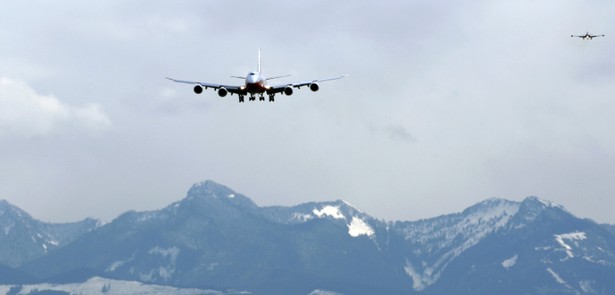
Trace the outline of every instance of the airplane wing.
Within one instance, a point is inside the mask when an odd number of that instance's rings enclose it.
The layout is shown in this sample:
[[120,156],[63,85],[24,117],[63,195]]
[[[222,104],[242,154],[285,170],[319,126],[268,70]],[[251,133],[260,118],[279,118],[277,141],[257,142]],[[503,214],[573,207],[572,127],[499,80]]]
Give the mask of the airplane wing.
[[300,89],[300,88],[305,86],[309,86],[312,91],[317,91],[319,87],[317,83],[335,80],[342,79],[348,75],[344,75],[336,77],[321,79],[297,82],[284,84],[273,86],[266,91],[271,94],[276,93],[286,92],[285,89],[290,88],[296,88]]
[[207,88],[211,88],[215,90],[222,88],[226,89],[228,92],[233,93],[241,93],[243,89],[239,86],[233,85],[229,85],[217,84],[205,82],[192,81],[180,80],[167,77],[165,77],[169,80],[170,80],[174,82],[188,84],[195,85],[199,85],[204,88],[207,89]]

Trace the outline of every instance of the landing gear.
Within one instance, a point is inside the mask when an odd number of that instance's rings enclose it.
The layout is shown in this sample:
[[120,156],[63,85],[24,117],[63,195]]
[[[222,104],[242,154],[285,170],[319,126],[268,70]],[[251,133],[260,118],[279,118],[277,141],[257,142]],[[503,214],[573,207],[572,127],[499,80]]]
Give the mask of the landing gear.
[[243,95],[239,95],[239,102],[242,103],[244,102],[244,96]]
[[269,102],[274,102],[274,94],[270,94],[269,97]]
[[265,99],[263,95],[261,94],[259,98],[259,101],[264,101]]
[[252,94],[249,98],[249,101],[255,101],[255,98]]

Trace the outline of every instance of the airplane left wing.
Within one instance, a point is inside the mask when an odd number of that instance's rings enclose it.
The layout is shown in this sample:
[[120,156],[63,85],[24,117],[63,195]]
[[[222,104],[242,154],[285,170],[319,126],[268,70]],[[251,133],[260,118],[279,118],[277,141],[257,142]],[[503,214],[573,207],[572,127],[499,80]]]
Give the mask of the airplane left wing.
[[291,95],[293,91],[292,92],[292,88],[300,89],[302,87],[307,86],[313,91],[318,91],[319,87],[318,83],[323,82],[341,79],[348,75],[344,75],[336,77],[321,79],[313,80],[297,82],[277,85],[270,88],[266,91],[270,94],[278,93],[282,93],[282,92],[286,95]]

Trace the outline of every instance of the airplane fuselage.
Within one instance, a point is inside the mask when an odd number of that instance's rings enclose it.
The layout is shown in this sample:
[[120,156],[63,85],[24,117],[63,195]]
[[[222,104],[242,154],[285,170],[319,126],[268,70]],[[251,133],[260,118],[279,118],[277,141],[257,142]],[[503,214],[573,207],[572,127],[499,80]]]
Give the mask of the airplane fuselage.
[[257,72],[250,72],[247,76],[245,80],[245,91],[252,94],[259,93],[257,94],[264,93],[268,88],[266,84],[266,78],[262,75]]

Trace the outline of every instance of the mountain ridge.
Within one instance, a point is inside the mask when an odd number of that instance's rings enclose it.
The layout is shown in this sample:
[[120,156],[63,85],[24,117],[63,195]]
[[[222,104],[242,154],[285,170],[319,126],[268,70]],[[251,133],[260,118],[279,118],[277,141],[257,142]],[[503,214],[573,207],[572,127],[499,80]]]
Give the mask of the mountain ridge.
[[[183,199],[158,210],[124,213],[111,222],[84,234],[73,242],[48,254],[24,263],[19,270],[46,280],[77,283],[88,278],[79,274],[168,286],[214,290],[246,290],[254,294],[307,294],[317,289],[348,294],[386,293],[391,294],[443,294],[462,290],[475,294],[507,293],[503,286],[511,287],[523,280],[532,281],[534,277],[543,279],[524,289],[527,293],[544,294],[560,294],[564,292],[591,294],[591,290],[615,290],[615,286],[606,278],[595,273],[615,274],[615,237],[610,226],[597,224],[590,220],[576,218],[562,206],[530,196],[520,202],[491,198],[473,205],[460,212],[414,221],[385,221],[374,218],[344,201],[310,202],[288,207],[278,206],[259,207],[249,198],[213,181],[194,184]],[[484,282],[509,282],[501,285]],[[522,268],[533,270],[529,276]],[[583,272],[575,270],[579,265]]]
[[[43,256],[70,243],[78,238],[83,234],[96,228],[103,224],[99,221],[91,218],[87,218],[81,221],[66,223],[48,223],[35,219],[26,212],[4,200],[0,200],[0,264],[4,264],[11,267],[16,267],[27,261]],[[19,245],[15,248],[13,245]]]

